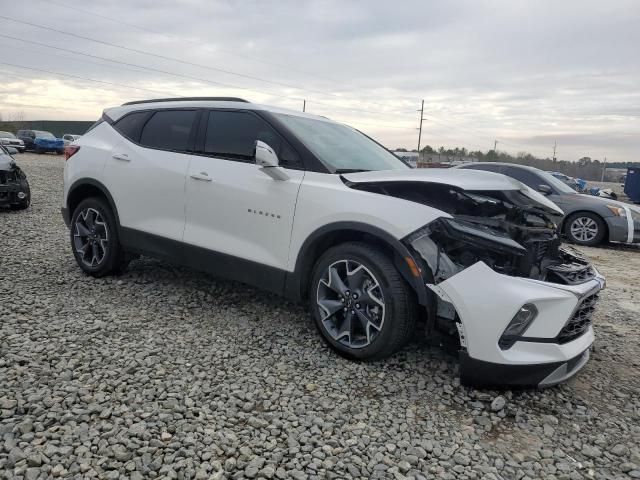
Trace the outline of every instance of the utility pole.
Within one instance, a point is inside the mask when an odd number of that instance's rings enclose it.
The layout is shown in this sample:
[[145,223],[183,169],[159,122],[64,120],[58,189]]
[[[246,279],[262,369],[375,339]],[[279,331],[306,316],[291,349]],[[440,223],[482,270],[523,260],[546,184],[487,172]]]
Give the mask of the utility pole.
[[497,152],[497,145],[498,141],[496,140],[494,140],[494,150],[493,148],[494,152],[498,153]]
[[604,163],[602,172],[601,181],[602,182],[604,182],[605,175],[606,169],[606,163],[607,159],[608,158],[604,157]]
[[557,143],[558,142],[554,141],[553,154],[553,163],[556,163],[556,149]]
[[306,110],[306,101],[307,100],[303,99],[303,107],[302,111],[305,112]]
[[418,142],[418,149],[417,147],[418,153],[418,159],[420,159],[420,155],[421,137],[422,127],[423,121],[424,103],[424,99],[423,99],[421,104],[420,115],[419,133]]

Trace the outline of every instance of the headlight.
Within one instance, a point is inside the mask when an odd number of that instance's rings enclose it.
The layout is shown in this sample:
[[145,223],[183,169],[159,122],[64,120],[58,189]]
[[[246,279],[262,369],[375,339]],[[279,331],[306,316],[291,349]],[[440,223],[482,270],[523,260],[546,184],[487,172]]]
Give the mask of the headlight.
[[622,207],[621,207],[614,205],[606,205],[609,210],[616,216],[622,217],[626,217],[626,210]]
[[8,144],[9,143],[9,139],[5,138],[1,138],[0,141],[0,143],[4,144]]
[[506,350],[512,347],[519,337],[526,331],[538,314],[537,308],[532,304],[524,304],[515,315],[504,331],[498,343],[502,350]]

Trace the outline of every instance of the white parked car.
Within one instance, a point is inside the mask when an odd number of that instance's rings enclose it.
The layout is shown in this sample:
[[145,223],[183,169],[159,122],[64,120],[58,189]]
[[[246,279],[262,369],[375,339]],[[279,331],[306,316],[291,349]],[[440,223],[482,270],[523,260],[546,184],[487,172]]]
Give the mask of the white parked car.
[[66,146],[81,138],[81,135],[69,134],[64,134],[62,137],[65,146]]
[[23,140],[17,138],[13,133],[4,131],[0,131],[0,145],[1,145],[7,148],[14,148],[20,153],[24,153],[25,149],[26,149]]
[[420,329],[428,335],[453,335],[458,339],[462,382],[475,385],[552,385],[568,379],[586,364],[594,337],[591,318],[604,279],[583,256],[561,248],[556,225],[563,212],[545,197],[512,178],[489,172],[454,170],[412,169],[370,138],[352,128],[321,117],[227,98],[189,98],[134,102],[105,110],[102,118],[79,141],[67,147],[62,212],[70,231],[71,248],[82,271],[95,276],[119,273],[136,254],[155,256],[270,290],[296,301],[307,302],[322,336],[333,349],[352,359],[381,359],[399,350]]

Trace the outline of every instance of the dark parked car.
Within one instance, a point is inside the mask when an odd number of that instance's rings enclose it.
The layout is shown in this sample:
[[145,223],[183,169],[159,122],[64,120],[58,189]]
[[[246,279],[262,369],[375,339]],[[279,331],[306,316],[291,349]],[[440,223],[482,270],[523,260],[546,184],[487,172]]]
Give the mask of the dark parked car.
[[25,146],[23,141],[17,138],[13,133],[4,131],[0,131],[0,145],[7,147],[12,147],[16,149],[22,154],[25,150]]
[[46,131],[32,130],[19,130],[17,134],[19,139],[23,140],[26,150],[32,150],[38,153],[54,152],[58,154],[64,153],[64,140],[57,138],[51,133]]
[[561,230],[569,241],[576,244],[588,246],[594,246],[608,240],[629,243],[640,242],[640,208],[613,200],[578,193],[548,172],[532,167],[514,164],[493,162],[481,162],[462,165],[457,168],[482,170],[504,174],[520,181],[531,188],[544,194],[564,211],[565,215],[560,226]]
[[22,170],[16,165],[15,161],[6,148],[0,145],[0,207],[8,207],[12,209],[26,209],[30,204],[30,188],[26,176]]

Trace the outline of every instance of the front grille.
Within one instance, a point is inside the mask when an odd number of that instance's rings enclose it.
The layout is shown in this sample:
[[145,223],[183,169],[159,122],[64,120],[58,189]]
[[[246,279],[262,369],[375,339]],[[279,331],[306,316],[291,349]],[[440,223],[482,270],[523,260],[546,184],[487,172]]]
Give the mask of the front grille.
[[546,280],[551,282],[572,285],[584,283],[596,277],[596,272],[587,259],[582,253],[570,247],[564,246],[558,251],[558,262],[547,266]]
[[16,176],[14,172],[8,171],[0,171],[0,185],[4,184],[15,183],[16,181]]
[[597,292],[593,294],[585,297],[575,310],[573,315],[560,332],[557,337],[557,342],[560,344],[564,344],[574,340],[582,335],[587,331],[591,324],[591,320],[599,297]]
[[585,265],[576,263],[553,265],[548,267],[547,280],[553,282],[571,285],[580,284],[590,280],[594,278],[596,274],[595,269],[589,264]]

